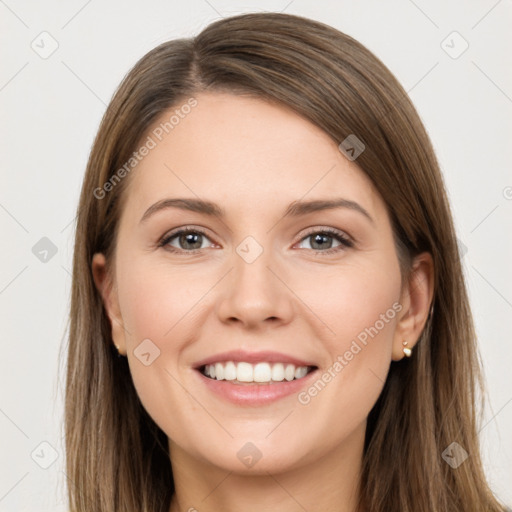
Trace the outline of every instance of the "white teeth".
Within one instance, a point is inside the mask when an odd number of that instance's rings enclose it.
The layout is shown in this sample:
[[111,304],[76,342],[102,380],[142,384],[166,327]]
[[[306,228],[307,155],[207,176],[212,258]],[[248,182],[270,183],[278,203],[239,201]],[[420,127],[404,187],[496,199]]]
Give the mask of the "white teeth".
[[248,383],[253,382],[261,383],[288,381],[305,377],[309,373],[307,366],[296,367],[292,364],[260,362],[254,365],[246,362],[237,362],[229,361],[224,363],[218,362],[214,364],[205,365],[203,372],[205,375],[217,380],[226,380],[231,381],[235,380]]
[[294,375],[296,379],[299,379],[303,377],[307,374],[307,368],[305,367],[299,367],[295,369],[295,371]]
[[225,367],[224,368],[224,376],[225,380],[233,380],[237,379],[237,369],[234,363],[230,361],[230,362],[226,363]]
[[285,368],[284,372],[284,376],[287,381],[290,381],[294,379],[295,370],[295,366],[291,364],[288,364]]
[[222,364],[220,363],[216,363],[215,366],[215,376],[217,380],[223,380],[224,378],[224,368]]
[[253,369],[253,365],[243,362],[239,362],[237,365],[237,380],[241,382],[253,382],[253,376],[254,372]]
[[269,363],[259,363],[254,366],[254,370],[253,377],[254,382],[270,382],[271,378],[271,368]]
[[272,381],[280,381],[284,380],[284,365],[281,363],[277,363],[272,366],[272,370],[271,377]]

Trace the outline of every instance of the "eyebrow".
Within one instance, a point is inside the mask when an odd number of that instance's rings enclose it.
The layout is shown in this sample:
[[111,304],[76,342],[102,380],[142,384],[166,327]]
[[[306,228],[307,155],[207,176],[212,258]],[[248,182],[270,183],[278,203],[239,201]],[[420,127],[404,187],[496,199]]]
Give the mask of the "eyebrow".
[[[141,218],[141,223],[145,221],[157,212],[171,208],[175,208],[198,213],[213,217],[225,218],[225,211],[217,204],[206,200],[190,198],[168,198],[159,201],[148,208]],[[295,201],[290,204],[282,217],[295,217],[314,212],[339,208],[346,208],[360,213],[366,217],[372,224],[374,220],[365,208],[358,203],[354,201],[342,198],[336,198],[338,199],[299,201]]]

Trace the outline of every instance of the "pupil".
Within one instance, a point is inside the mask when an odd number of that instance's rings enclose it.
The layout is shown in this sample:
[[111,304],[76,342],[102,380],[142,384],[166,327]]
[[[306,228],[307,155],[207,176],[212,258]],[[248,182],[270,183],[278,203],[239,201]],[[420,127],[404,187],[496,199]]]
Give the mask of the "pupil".
[[[323,234],[316,234],[314,237],[313,248],[319,248],[321,249],[326,247],[325,243],[321,246],[322,242],[326,242],[330,237],[330,236]],[[328,249],[332,244],[327,244]],[[315,243],[319,245],[319,247],[315,247]]]
[[[201,243],[200,238],[202,235],[198,234],[188,233],[183,235],[182,234],[180,242],[185,248],[194,249],[199,248],[201,247]],[[187,246],[189,243],[195,246],[192,247],[188,246]],[[198,240],[199,238],[199,242],[198,244]]]

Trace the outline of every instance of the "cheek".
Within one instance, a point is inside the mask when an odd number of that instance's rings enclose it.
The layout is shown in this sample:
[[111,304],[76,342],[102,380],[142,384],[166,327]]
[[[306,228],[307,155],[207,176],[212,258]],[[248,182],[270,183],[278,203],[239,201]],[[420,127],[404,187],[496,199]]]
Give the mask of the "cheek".
[[399,267],[382,265],[353,266],[342,269],[338,268],[315,282],[305,300],[318,317],[328,326],[323,343],[331,361],[320,375],[320,379],[299,398],[301,403],[309,407],[321,409],[328,407],[325,415],[331,415],[333,422],[345,425],[348,430],[364,420],[377,399],[383,387],[391,360],[392,344],[398,316],[402,308],[399,302],[401,285]]
[[171,273],[168,267],[159,263],[150,265],[141,261],[139,265],[133,259],[122,276],[119,272],[119,301],[124,323],[129,333],[129,343],[133,349],[145,338],[153,339],[159,345],[172,338],[177,352],[179,340],[174,334],[194,317],[197,302],[205,292],[205,280],[183,269],[174,269]]
[[331,269],[327,272],[312,279],[301,278],[302,282],[297,284],[301,296],[311,309],[324,323],[327,330],[325,339],[329,341],[329,352],[333,355],[341,350],[348,349],[352,340],[357,339],[363,343],[369,339],[388,339],[392,338],[398,310],[402,308],[398,303],[400,296],[401,279],[398,265],[386,264],[382,261],[380,265],[350,265]]
[[[183,269],[170,272],[168,267],[159,263],[151,264],[133,258],[117,265],[118,290],[119,302],[126,335],[129,366],[135,388],[144,407],[156,423],[169,435],[184,428],[180,424],[183,418],[194,413],[195,404],[187,398],[187,394],[179,383],[182,379],[180,364],[180,357],[184,348],[196,334],[197,326],[202,324],[198,317],[202,314],[201,303],[197,303],[207,290],[208,276],[199,279]],[[179,403],[180,416],[175,414]]]

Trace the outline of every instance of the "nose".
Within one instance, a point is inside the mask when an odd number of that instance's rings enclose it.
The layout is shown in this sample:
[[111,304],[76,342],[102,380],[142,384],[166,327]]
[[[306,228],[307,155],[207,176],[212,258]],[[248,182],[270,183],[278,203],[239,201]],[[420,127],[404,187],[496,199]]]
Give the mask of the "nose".
[[266,249],[252,262],[235,251],[233,255],[233,268],[222,282],[217,309],[218,318],[224,323],[237,324],[246,328],[255,329],[288,324],[293,316],[293,293],[286,284],[286,278],[276,261],[272,259],[270,251]]

